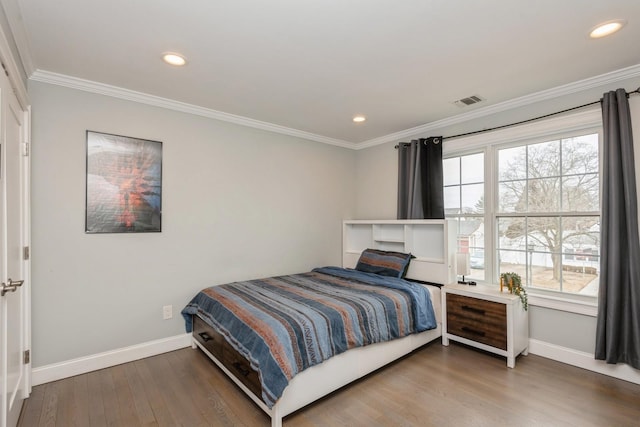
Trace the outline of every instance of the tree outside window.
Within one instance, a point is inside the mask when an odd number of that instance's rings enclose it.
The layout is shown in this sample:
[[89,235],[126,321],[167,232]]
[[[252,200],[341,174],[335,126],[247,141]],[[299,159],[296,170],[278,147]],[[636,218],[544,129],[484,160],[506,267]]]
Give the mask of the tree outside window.
[[597,292],[600,237],[598,133],[582,136],[526,145],[498,150],[497,255],[499,260],[500,272],[513,271],[519,273],[528,287],[595,296]]

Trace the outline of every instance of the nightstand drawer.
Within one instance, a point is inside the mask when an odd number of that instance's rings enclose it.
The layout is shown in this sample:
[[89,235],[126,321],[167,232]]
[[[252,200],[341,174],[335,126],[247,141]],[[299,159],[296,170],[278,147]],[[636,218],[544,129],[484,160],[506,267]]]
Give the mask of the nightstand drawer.
[[454,294],[447,294],[447,332],[452,334],[504,350],[507,350],[507,321],[506,308],[505,304],[498,303]]
[[506,311],[505,304],[454,294],[447,294],[447,314],[455,315],[456,317],[463,318],[484,323],[497,324],[504,324],[506,320]]

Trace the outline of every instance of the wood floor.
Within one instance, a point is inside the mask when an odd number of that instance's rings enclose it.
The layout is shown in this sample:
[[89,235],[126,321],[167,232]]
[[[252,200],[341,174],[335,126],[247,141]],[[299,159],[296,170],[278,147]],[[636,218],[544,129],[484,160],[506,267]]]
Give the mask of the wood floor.
[[[435,341],[401,360],[285,418],[284,426],[578,426],[640,426],[640,386],[532,355],[518,357],[515,370],[506,368],[505,359],[453,343],[447,348]],[[189,348],[34,387],[32,395],[25,403],[19,425],[24,427],[49,426],[270,426],[270,419],[238,389],[202,352]]]

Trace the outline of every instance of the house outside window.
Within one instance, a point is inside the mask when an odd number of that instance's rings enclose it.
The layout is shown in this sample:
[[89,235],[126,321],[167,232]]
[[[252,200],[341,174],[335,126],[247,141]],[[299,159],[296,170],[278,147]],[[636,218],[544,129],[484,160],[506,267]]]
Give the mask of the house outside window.
[[444,146],[444,183],[445,217],[456,220],[458,231],[458,251],[470,253],[472,279],[496,286],[501,272],[515,272],[520,274],[532,300],[540,305],[593,315],[597,302],[600,262],[600,163],[601,117],[598,110],[593,110],[532,124],[449,141]]

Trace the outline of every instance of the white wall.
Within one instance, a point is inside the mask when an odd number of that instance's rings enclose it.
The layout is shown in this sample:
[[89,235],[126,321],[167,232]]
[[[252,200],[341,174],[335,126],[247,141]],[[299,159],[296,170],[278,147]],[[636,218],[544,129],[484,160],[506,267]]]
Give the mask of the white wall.
[[[108,97],[30,81],[29,94],[32,106],[32,363],[34,368],[184,333],[184,323],[178,311],[203,287],[235,280],[306,271],[320,265],[341,264],[341,220],[353,217],[355,206],[355,151],[349,150]],[[93,235],[84,233],[85,194],[86,130],[163,141],[162,233]],[[174,319],[162,321],[162,306],[173,304]]]
[[[357,157],[357,171],[356,184],[357,194],[356,219],[396,219],[397,178],[397,153],[392,142],[359,151]],[[530,306],[530,338],[542,342],[592,354],[595,349],[595,317],[540,307]],[[534,117],[596,100],[606,91],[621,87],[634,91],[640,84],[640,78],[619,82],[560,99],[554,100],[494,116],[475,120],[455,127],[436,130],[422,137],[442,135],[447,136],[509,123]],[[632,95],[630,99],[634,136],[636,169],[638,182],[638,189],[640,193],[640,95]]]

